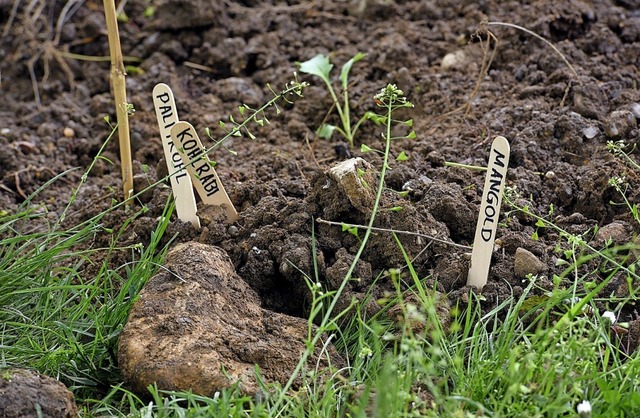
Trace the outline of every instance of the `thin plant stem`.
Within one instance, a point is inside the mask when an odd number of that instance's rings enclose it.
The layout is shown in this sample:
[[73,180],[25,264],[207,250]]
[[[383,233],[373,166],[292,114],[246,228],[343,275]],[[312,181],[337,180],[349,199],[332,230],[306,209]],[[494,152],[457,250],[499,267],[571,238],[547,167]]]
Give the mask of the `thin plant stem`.
[[486,25],[489,26],[501,26],[513,28],[520,30],[542,41],[550,47],[558,54],[570,70],[574,75],[577,81],[580,82],[578,74],[574,68],[561,51],[552,43],[543,37],[532,31],[521,26],[514,24],[502,22],[487,22]]
[[124,200],[129,206],[134,199],[130,199],[133,193],[133,172],[129,129],[128,112],[128,103],[126,98],[125,69],[120,43],[114,0],[104,0],[105,16],[107,28],[111,61],[111,76],[113,85],[116,108],[121,162],[121,169],[123,181]]
[[389,161],[391,138],[391,126],[392,120],[391,115],[394,108],[394,103],[391,100],[387,105],[387,111],[385,141],[385,149],[378,187],[371,215],[364,236],[349,268],[339,287],[336,291],[328,308],[323,316],[319,330],[308,344],[307,349],[303,352],[297,365],[286,384],[282,389],[278,398],[272,409],[275,417],[281,416],[284,410],[279,410],[286,394],[301,371],[318,342],[323,335],[322,329],[330,323],[333,312],[339,299],[351,278],[371,235],[372,229],[379,207],[384,186],[384,181]]
[[344,225],[349,227],[353,227],[361,229],[369,228],[376,231],[387,232],[408,235],[418,236],[436,242],[443,244],[448,245],[467,250],[472,250],[472,247],[456,243],[424,234],[415,232],[398,230],[376,227],[370,227],[363,225],[353,224],[341,222],[328,221],[317,217],[316,221],[324,224],[340,226]]

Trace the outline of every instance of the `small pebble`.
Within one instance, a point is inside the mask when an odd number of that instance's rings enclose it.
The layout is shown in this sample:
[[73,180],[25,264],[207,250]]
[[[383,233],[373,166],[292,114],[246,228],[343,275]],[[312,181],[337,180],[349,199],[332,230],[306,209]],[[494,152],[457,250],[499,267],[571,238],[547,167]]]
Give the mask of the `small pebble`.
[[446,54],[443,58],[441,62],[441,67],[443,70],[456,69],[460,69],[466,64],[467,60],[466,54],[461,50],[459,50],[454,52]]
[[637,103],[632,103],[630,107],[631,107],[631,111],[637,119],[640,119],[640,103],[635,102]]
[[545,178],[551,180],[556,178],[556,175],[554,171],[549,171],[545,173]]
[[67,138],[72,138],[75,136],[75,132],[72,128],[68,127],[65,127],[63,131],[63,135]]
[[605,124],[605,134],[610,138],[625,138],[632,130],[636,128],[637,124],[636,118],[632,112],[627,110],[619,110],[611,113],[607,118]]
[[8,128],[4,128],[0,129],[0,134],[5,135],[11,134],[9,133],[12,131]]
[[594,238],[595,245],[603,245],[610,240],[614,244],[623,244],[627,242],[631,239],[630,232],[632,229],[630,225],[622,221],[615,221],[611,223],[603,226],[599,229]]
[[597,127],[593,126],[589,126],[585,128],[584,128],[582,132],[584,136],[588,139],[592,139],[597,135],[599,131]]
[[514,264],[514,272],[516,277],[523,278],[529,274],[536,275],[545,272],[547,269],[546,265],[537,257],[529,251],[520,247],[516,249]]

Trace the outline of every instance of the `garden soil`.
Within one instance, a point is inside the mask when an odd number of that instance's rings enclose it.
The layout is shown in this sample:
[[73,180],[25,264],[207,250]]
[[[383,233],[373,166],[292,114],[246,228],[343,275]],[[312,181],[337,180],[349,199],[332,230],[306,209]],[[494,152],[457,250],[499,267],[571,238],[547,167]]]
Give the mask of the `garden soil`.
[[[376,227],[423,234],[471,247],[485,177],[483,172],[448,163],[486,167],[492,139],[500,134],[510,140],[511,154],[507,188],[488,285],[481,292],[485,310],[522,293],[531,281],[516,274],[516,252],[520,247],[544,265],[531,293],[544,296],[572,260],[570,244],[557,229],[538,226],[535,218],[514,209],[510,202],[530,210],[598,248],[635,239],[640,226],[609,179],[619,178],[631,206],[638,202],[638,173],[607,150],[607,141],[625,141],[629,151],[639,142],[640,6],[639,0],[499,1],[400,0],[312,1],[130,0],[124,3],[119,26],[123,53],[127,58],[127,93],[135,109],[130,124],[137,192],[167,174],[151,93],[157,82],[172,87],[180,116],[194,125],[207,147],[215,143],[204,134],[207,126],[217,140],[224,135],[218,122],[240,117],[237,107],[243,103],[257,109],[296,78],[297,64],[322,53],[331,57],[336,88],[340,66],[360,51],[368,55],[353,66],[348,82],[352,119],[377,108],[372,96],[389,83],[396,83],[415,106],[396,115],[398,119],[413,119],[416,139],[393,139],[391,162]],[[314,133],[323,122],[339,123],[327,90],[320,79],[298,72],[297,79],[311,84],[300,97],[266,111],[270,124],[250,127],[256,139],[234,138],[208,154],[240,216],[234,225],[225,224],[222,210],[200,205],[201,230],[172,218],[164,243],[178,233],[171,245],[192,241],[218,246],[227,252],[238,275],[257,293],[263,309],[305,318],[312,298],[305,275],[329,291],[338,287],[357,251],[360,238],[320,220],[366,225],[370,214],[327,186],[329,169],[349,156],[362,158],[379,172],[382,159],[375,152],[361,153],[360,145],[382,149],[381,128],[365,121],[351,147],[337,134],[329,141]],[[56,221],[112,131],[104,116],[116,121],[108,61],[95,59],[109,54],[102,3],[91,0],[76,2],[34,0],[26,2],[0,0],[0,145],[0,209],[14,214],[33,192],[30,201],[51,222]],[[468,300],[469,250],[415,235],[398,234],[401,243],[424,283],[448,295],[451,303]],[[387,271],[407,265],[392,234],[376,230],[337,309],[345,308],[355,298],[370,315],[381,309],[377,302],[395,292]],[[118,143],[111,137],[72,204],[64,223],[71,226],[103,212],[122,199]],[[170,193],[167,183],[138,196],[134,209],[147,208],[126,227],[118,245],[148,244]],[[121,207],[103,216],[105,232],[89,244],[94,248],[107,247],[130,214]],[[629,297],[629,285],[621,273],[601,291],[601,296]],[[609,270],[587,262],[577,273],[596,283],[608,278]],[[557,51],[537,37],[503,23],[525,26],[557,47]],[[113,258],[114,267],[132,260],[130,249]],[[621,313],[621,321],[637,319],[632,302]],[[406,136],[408,128],[398,125],[393,135]],[[571,272],[560,285],[570,287],[575,277]],[[403,150],[409,160],[394,161]],[[412,283],[404,267],[401,280]],[[24,225],[25,229],[47,226],[43,224]]]

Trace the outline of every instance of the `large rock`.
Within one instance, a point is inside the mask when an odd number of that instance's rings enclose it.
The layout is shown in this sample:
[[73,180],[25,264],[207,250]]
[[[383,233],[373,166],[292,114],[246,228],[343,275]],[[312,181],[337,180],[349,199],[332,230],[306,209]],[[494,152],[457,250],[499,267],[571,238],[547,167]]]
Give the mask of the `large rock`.
[[[258,387],[255,377],[255,365],[259,366],[261,377],[268,382],[276,381],[283,384],[289,379],[305,347],[303,340],[307,334],[307,320],[272,312],[261,308],[258,296],[236,273],[230,260],[224,251],[216,247],[191,242],[177,246],[168,253],[164,268],[146,284],[132,308],[119,342],[119,365],[125,381],[136,393],[145,393],[148,385],[156,383],[161,390],[189,390],[207,397],[236,383],[244,393],[258,393]],[[327,366],[326,358],[328,353],[333,365],[345,364],[332,346],[320,361],[321,366]]]
[[40,416],[51,418],[70,418],[77,417],[78,413],[73,394],[60,382],[50,377],[42,375],[30,370],[22,369],[8,369],[0,371],[0,417],[7,418],[34,418]]

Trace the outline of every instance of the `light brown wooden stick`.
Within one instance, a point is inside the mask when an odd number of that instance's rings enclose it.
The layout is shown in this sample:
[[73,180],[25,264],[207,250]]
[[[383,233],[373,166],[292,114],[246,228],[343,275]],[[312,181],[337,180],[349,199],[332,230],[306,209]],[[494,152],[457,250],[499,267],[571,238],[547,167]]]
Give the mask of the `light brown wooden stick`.
[[131,149],[129,132],[128,111],[128,103],[126,98],[125,69],[120,43],[114,0],[104,0],[105,15],[107,28],[111,61],[111,76],[115,99],[120,151],[121,167],[123,181],[124,197],[126,201],[133,193],[133,181]]

